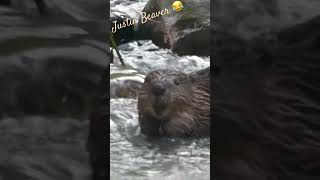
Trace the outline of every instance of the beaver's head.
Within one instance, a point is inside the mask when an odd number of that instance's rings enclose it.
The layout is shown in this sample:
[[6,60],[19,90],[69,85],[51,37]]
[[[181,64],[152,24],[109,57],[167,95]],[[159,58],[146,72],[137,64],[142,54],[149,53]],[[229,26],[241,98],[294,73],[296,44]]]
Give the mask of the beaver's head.
[[159,132],[159,128],[171,119],[178,116],[189,107],[192,102],[192,88],[191,84],[192,82],[192,78],[186,74],[180,72],[169,70],[157,70],[148,74],[143,85],[141,93],[139,95],[138,107],[139,113],[139,120],[142,133],[149,135],[157,135]]

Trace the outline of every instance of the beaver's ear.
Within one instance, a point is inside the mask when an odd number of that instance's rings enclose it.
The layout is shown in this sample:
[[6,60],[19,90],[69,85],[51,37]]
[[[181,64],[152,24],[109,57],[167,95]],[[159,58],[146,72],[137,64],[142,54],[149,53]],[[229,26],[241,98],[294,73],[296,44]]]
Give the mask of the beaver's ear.
[[151,78],[150,79],[150,75],[149,75],[145,77],[144,82],[145,83],[149,83]]

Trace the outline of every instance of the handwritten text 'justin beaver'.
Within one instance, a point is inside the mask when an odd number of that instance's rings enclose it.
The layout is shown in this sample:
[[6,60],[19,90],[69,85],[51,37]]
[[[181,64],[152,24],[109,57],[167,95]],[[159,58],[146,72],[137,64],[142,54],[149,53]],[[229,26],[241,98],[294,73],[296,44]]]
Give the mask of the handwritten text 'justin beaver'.
[[[147,22],[152,19],[154,19],[160,16],[167,15],[170,13],[170,10],[166,8],[165,9],[152,13],[148,14],[145,12],[141,12],[141,17],[140,19],[142,24],[146,23]],[[140,22],[139,21],[137,18],[133,19],[130,19],[126,18],[126,20],[121,23],[116,22],[118,21],[113,21],[112,33],[118,32],[116,31],[119,29],[120,29],[131,26]]]

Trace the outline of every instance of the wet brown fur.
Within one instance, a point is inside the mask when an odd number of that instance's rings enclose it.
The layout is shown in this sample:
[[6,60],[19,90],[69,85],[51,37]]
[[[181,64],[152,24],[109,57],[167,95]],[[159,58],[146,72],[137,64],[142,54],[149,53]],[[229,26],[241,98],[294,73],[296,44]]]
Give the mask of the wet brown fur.
[[[168,70],[157,70],[150,73],[146,78],[139,96],[138,103],[139,121],[142,132],[148,135],[173,136],[177,137],[198,136],[209,136],[210,132],[210,69],[208,68],[195,73],[185,74],[180,72]],[[154,106],[152,99],[152,93],[150,93],[151,84],[156,81],[164,82],[167,86],[166,93],[163,98],[165,103],[165,107],[159,106]],[[174,81],[179,81],[177,86]]]

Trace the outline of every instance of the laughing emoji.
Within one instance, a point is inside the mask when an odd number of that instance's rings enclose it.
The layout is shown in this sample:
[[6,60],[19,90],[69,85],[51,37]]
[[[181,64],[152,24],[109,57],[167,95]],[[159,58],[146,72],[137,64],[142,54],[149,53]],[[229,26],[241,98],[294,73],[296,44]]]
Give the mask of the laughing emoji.
[[173,10],[177,11],[178,12],[182,10],[183,9],[183,5],[181,1],[177,1],[173,2],[172,6]]

